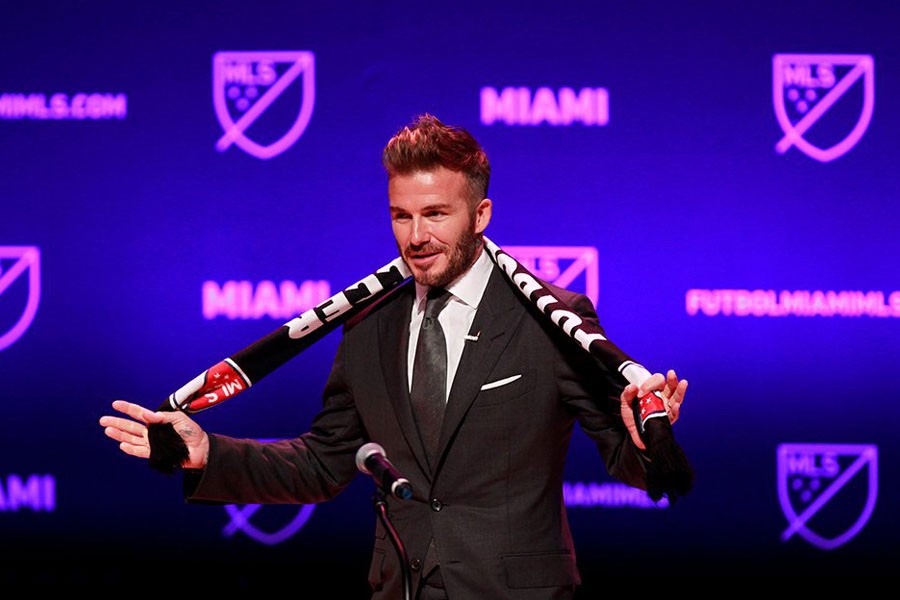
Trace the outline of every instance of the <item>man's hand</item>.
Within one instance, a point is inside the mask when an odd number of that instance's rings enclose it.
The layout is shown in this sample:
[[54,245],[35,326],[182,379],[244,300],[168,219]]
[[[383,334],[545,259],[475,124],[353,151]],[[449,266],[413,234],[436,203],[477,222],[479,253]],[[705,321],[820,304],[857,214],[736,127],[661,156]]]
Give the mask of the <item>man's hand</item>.
[[635,421],[632,406],[632,402],[637,395],[642,396],[651,391],[661,391],[665,401],[666,409],[670,423],[674,424],[680,416],[680,409],[684,399],[688,384],[687,379],[679,381],[674,370],[669,370],[665,377],[659,373],[654,374],[643,383],[639,390],[635,384],[628,384],[624,389],[620,397],[621,415],[635,445],[642,450],[646,450],[645,445],[641,439],[637,423]]
[[112,404],[113,409],[130,417],[130,419],[112,416],[102,416],[99,421],[107,436],[119,442],[120,449],[127,454],[146,459],[150,457],[150,446],[147,425],[154,424],[171,423],[175,430],[184,442],[189,452],[189,457],[181,466],[185,468],[201,469],[205,467],[209,451],[209,440],[207,434],[186,414],[180,411],[166,412],[154,412],[136,404],[116,399]]

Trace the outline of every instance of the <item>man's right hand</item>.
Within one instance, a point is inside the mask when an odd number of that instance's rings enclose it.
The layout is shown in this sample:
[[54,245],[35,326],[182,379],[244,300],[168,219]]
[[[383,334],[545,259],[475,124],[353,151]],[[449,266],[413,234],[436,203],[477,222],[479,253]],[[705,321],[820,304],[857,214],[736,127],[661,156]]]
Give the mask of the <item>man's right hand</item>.
[[189,457],[181,466],[185,468],[201,469],[206,466],[209,450],[209,440],[207,434],[186,413],[179,411],[165,412],[161,411],[155,412],[136,404],[121,400],[117,400],[112,403],[113,409],[129,417],[104,416],[100,418],[99,422],[107,436],[119,442],[119,448],[127,454],[146,459],[150,457],[150,448],[147,425],[170,423],[184,442],[189,452]]

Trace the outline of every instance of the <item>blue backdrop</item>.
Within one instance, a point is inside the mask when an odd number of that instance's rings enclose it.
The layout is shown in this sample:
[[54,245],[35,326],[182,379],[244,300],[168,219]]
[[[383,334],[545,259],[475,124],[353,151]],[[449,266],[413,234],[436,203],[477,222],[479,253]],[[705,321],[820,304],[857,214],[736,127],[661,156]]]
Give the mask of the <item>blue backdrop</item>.
[[[566,272],[570,288],[591,292],[609,337],[655,372],[673,368],[691,384],[676,435],[698,471],[696,487],[681,503],[656,505],[613,484],[593,447],[576,435],[567,476],[567,498],[587,594],[615,574],[874,574],[898,560],[897,405],[893,397],[900,347],[898,156],[900,70],[899,8],[893,2],[556,2],[535,7],[521,2],[68,2],[7,1],[0,10],[0,267],[0,546],[46,578],[76,576],[53,561],[96,557],[98,566],[79,577],[128,580],[127,561],[206,560],[262,565],[289,565],[300,582],[324,583],[323,563],[344,570],[333,589],[363,597],[373,523],[372,481],[360,476],[342,497],[316,507],[218,507],[185,505],[178,476],[166,477],[119,451],[96,423],[118,397],[153,407],[195,375],[396,257],[379,154],[390,135],[423,111],[470,130],[485,147],[493,166],[491,240],[516,250],[549,279]],[[319,405],[338,334],[327,337],[240,397],[196,417],[211,432],[275,439],[305,432]],[[245,569],[223,569],[214,576],[253,582]]]

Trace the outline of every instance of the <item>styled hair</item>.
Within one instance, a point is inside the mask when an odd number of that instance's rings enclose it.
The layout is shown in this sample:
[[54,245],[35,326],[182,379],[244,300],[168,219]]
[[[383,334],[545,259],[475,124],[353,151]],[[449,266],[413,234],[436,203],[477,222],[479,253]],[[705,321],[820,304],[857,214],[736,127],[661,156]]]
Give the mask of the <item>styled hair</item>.
[[383,151],[382,161],[389,177],[408,174],[419,171],[429,171],[439,167],[464,174],[467,179],[471,203],[475,205],[487,196],[490,173],[490,165],[486,154],[481,146],[470,133],[461,127],[446,125],[433,115],[426,113],[415,118],[411,123],[400,130],[389,140]]

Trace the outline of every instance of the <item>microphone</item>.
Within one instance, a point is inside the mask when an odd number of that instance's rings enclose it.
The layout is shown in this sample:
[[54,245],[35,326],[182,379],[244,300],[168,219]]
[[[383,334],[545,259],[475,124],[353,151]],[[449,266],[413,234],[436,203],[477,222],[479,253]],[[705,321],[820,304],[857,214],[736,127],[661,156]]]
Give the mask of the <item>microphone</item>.
[[408,499],[412,497],[413,490],[408,480],[402,476],[388,460],[383,447],[376,443],[370,442],[361,446],[356,455],[356,466],[361,472],[371,475],[382,489],[391,493],[399,499]]

